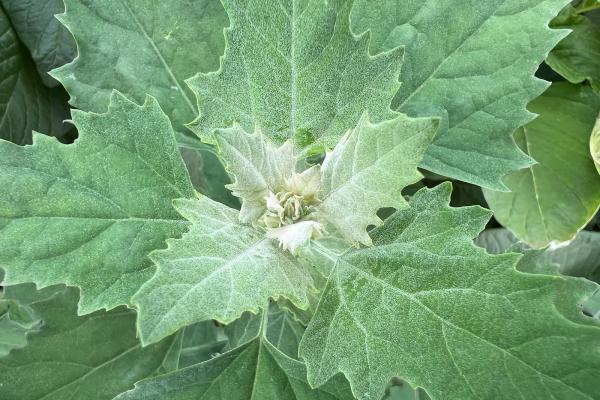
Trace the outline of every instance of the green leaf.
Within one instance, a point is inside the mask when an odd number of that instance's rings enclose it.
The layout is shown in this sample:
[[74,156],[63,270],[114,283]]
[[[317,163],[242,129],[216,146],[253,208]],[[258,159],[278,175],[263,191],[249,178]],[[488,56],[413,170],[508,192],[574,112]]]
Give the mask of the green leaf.
[[579,83],[588,81],[596,92],[600,94],[600,28],[596,27],[587,17],[578,14],[573,7],[568,6],[549,24],[553,28],[572,29],[571,33],[565,38],[551,51],[546,60],[549,66],[572,83]]
[[77,43],[79,55],[73,62],[53,71],[52,75],[63,84],[71,96],[70,104],[86,111],[105,112],[108,107],[111,91],[115,88],[138,102],[142,101],[147,93],[155,97],[178,131],[184,131],[183,124],[192,120],[197,115],[191,94],[182,81],[200,71],[207,72],[217,69],[224,46],[223,30],[227,23],[227,17],[219,1],[207,0],[178,0],[148,3],[144,0],[65,0],[66,13],[57,17],[72,32]]
[[592,132],[590,139],[590,148],[591,154],[595,164],[598,173],[600,173],[600,114],[599,114]]
[[144,344],[155,342],[185,326],[199,321],[214,319],[224,323],[232,322],[245,311],[258,312],[259,308],[267,304],[269,298],[285,297],[301,308],[308,307],[307,291],[312,287],[312,278],[305,268],[289,253],[277,248],[277,244],[265,236],[264,232],[251,226],[240,224],[237,211],[203,196],[196,200],[176,200],[175,207],[191,224],[190,229],[181,239],[168,241],[168,249],[151,253],[152,259],[158,267],[157,274],[140,289],[133,299],[139,311],[138,325],[141,339]]
[[154,269],[147,255],[151,250],[164,247],[165,238],[181,236],[188,225],[172,206],[172,198],[193,197],[193,189],[177,148],[171,126],[155,100],[148,98],[144,106],[138,106],[115,92],[112,97],[109,112],[103,115],[73,111],[73,119],[81,137],[72,145],[62,145],[52,138],[36,134],[33,145],[22,147],[0,140],[0,195],[0,266],[6,270],[5,283],[9,285],[33,281],[41,287],[59,283],[80,287],[82,295],[78,311],[83,314],[102,308],[109,309],[129,302],[130,298],[153,273]]
[[[306,369],[304,364],[285,355],[273,345],[268,337],[268,330],[264,326],[265,322],[260,323],[261,317],[250,317],[241,322],[245,328],[247,323],[261,327],[259,333],[255,331],[251,339],[238,347],[206,362],[198,364],[164,375],[144,380],[136,384],[136,388],[119,396],[114,400],[151,400],[155,399],[186,400],[198,399],[207,400],[211,399],[244,400],[248,399],[259,400],[349,400],[353,398],[346,382],[339,376],[320,389],[312,390],[306,381]],[[285,336],[293,333],[284,331]]]
[[538,118],[517,131],[515,138],[520,147],[539,163],[530,168],[510,174],[503,181],[513,192],[498,192],[484,189],[485,197],[497,220],[522,240],[534,248],[541,248],[554,241],[561,242],[571,240],[575,235],[594,215],[600,206],[600,179],[588,149],[589,137],[600,108],[600,98],[589,87],[575,86],[568,83],[555,83],[545,94],[531,103],[528,109],[540,114]]
[[[317,387],[339,371],[345,374],[359,399],[380,399],[390,378],[400,376],[412,385],[422,387],[434,398],[453,399],[546,399],[550,397],[566,399],[589,399],[598,397],[597,383],[600,378],[600,361],[596,352],[600,329],[582,316],[573,299],[584,298],[597,289],[596,285],[579,279],[519,272],[514,268],[520,256],[513,253],[492,256],[472,244],[472,240],[485,225],[491,214],[479,207],[448,208],[451,186],[447,183],[430,190],[424,188],[411,198],[409,209],[398,211],[372,233],[375,247],[357,250],[341,258],[330,278],[316,313],[301,342],[299,355],[307,361],[308,376],[310,384]],[[564,288],[569,288],[568,296],[563,296]]]
[[43,1],[27,0],[1,0],[2,5],[7,13],[18,36],[29,51],[37,67],[38,72],[43,82],[48,86],[57,86],[58,82],[48,75],[48,71],[74,60],[77,51],[75,43],[69,32],[54,16],[64,11],[64,4],[62,0],[47,0]]
[[[3,400],[52,399],[84,399],[89,400],[110,399],[133,386],[134,382],[154,374],[160,367],[173,341],[171,337],[153,346],[142,348],[136,338],[133,311],[122,308],[108,313],[100,312],[81,317],[76,316],[77,300],[77,290],[67,287],[49,298],[41,299],[31,304],[34,311],[45,323],[40,331],[29,335],[29,344],[23,350],[15,350],[8,356],[0,359],[0,384]],[[27,285],[28,291],[34,291],[33,285]]]
[[3,60],[0,64],[0,138],[12,141],[17,144],[32,143],[32,130],[41,131],[53,136],[62,137],[71,128],[62,122],[68,118],[69,112],[64,93],[59,89],[50,89],[44,86],[27,51],[18,39],[9,19],[0,6],[0,60]]
[[385,207],[406,208],[407,204],[401,194],[403,188],[420,180],[422,176],[417,170],[417,166],[420,162],[437,129],[437,121],[430,119],[412,119],[402,115],[392,120],[373,125],[369,120],[369,116],[365,113],[355,128],[347,133],[331,152],[327,154],[322,166],[323,202],[319,206],[319,213],[335,227],[351,243],[371,244],[371,239],[366,231],[369,225],[379,226],[383,222],[376,214],[379,209]]
[[221,352],[227,343],[226,337],[222,327],[218,326],[215,322],[209,320],[197,323],[186,327],[183,332],[183,340],[178,363],[179,368],[183,368],[192,365],[209,360],[216,354],[217,355]]
[[399,85],[397,81],[401,65],[402,51],[398,49],[373,57],[368,54],[369,38],[365,35],[356,37],[349,30],[349,17],[352,1],[298,0],[286,0],[281,2],[225,0],[224,5],[232,24],[226,32],[227,49],[218,73],[200,74],[186,81],[197,97],[200,115],[191,127],[204,141],[211,141],[213,129],[229,127],[235,120],[245,131],[252,132],[257,125],[268,138],[279,144],[291,139],[297,149],[306,148],[307,153],[320,151],[325,147],[333,147],[346,131],[354,127],[363,111],[367,110],[375,121],[386,120],[396,115],[388,106]]
[[180,151],[190,176],[190,178],[196,190],[214,200],[234,208],[239,208],[239,202],[226,187],[230,180],[213,148],[204,144],[197,140],[197,147],[182,146],[180,142]]
[[[600,232],[586,231],[581,231],[577,235],[571,242],[564,246],[545,249],[541,258],[545,262],[560,265],[560,273],[568,276],[583,277],[600,284]],[[511,250],[518,241],[507,229],[491,229],[483,232],[476,240],[476,244],[485,248],[490,253],[499,254]]]
[[0,294],[0,357],[6,356],[12,349],[21,348],[27,344],[26,335],[29,332],[33,332],[38,329],[41,322],[30,307],[26,299],[16,299],[12,296],[6,293],[8,289],[5,288]]
[[355,32],[371,31],[373,40],[370,49],[372,53],[389,49],[399,45],[406,46],[405,57],[400,78],[402,85],[393,102],[393,108],[413,116],[438,116],[443,118],[440,132],[425,156],[422,167],[439,174],[497,190],[506,190],[500,178],[507,173],[529,166],[532,162],[513,143],[511,136],[515,129],[532,119],[533,115],[526,110],[526,105],[546,88],[546,83],[534,77],[534,73],[549,51],[568,32],[549,29],[547,24],[569,0],[456,0],[438,1],[434,0],[380,1],[375,8],[370,0],[357,0],[352,13],[352,27]]

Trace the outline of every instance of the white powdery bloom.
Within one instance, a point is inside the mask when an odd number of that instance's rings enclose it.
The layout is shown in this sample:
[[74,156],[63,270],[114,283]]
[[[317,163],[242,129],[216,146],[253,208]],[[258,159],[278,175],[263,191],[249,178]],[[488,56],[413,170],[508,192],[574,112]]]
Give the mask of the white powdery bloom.
[[316,221],[306,220],[291,224],[282,226],[278,228],[267,229],[266,236],[269,238],[278,240],[280,247],[291,252],[292,254],[296,254],[298,248],[306,243],[311,239],[318,239],[323,235],[324,229],[324,225]]

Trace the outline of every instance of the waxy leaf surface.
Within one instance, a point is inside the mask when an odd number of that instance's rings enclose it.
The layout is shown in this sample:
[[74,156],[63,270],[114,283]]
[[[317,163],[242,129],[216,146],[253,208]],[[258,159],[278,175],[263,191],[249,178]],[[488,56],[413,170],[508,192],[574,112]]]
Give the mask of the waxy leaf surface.
[[371,54],[401,45],[406,46],[400,80],[402,84],[391,107],[412,116],[438,116],[443,118],[440,131],[434,143],[429,148],[422,164],[424,168],[442,175],[498,190],[505,190],[500,178],[510,172],[530,165],[531,161],[515,145],[511,137],[515,129],[532,119],[533,115],[527,111],[526,105],[547,87],[547,83],[534,77],[534,73],[549,51],[568,32],[548,29],[549,22],[569,0],[446,0],[382,0],[375,5],[371,0],[357,0],[352,12],[352,30],[358,33],[370,29],[372,34]]
[[0,140],[0,232],[0,267],[6,270],[5,284],[34,282],[41,287],[60,283],[81,287],[82,295],[79,312],[84,313],[129,303],[130,298],[155,270],[147,255],[151,250],[164,247],[167,238],[180,236],[189,224],[181,218],[171,204],[174,198],[193,197],[193,189],[177,148],[171,124],[156,102],[149,98],[143,106],[136,105],[115,92],[112,97],[109,112],[102,115],[73,111],[73,119],[81,136],[73,145],[63,145],[53,138],[37,134],[33,145],[22,147]]
[[64,93],[59,89],[50,89],[43,84],[26,49],[19,40],[7,15],[1,7],[0,10],[0,138],[19,144],[31,143],[33,130],[40,131],[53,136],[62,137],[70,128],[62,121],[68,118],[69,113]]
[[539,163],[509,175],[503,180],[512,192],[498,192],[484,189],[485,197],[497,220],[522,240],[534,248],[542,248],[553,241],[562,242],[572,239],[578,231],[586,225],[600,207],[600,176],[595,169],[589,150],[589,139],[600,108],[600,97],[588,87],[577,86],[566,83],[555,83],[544,95],[529,104],[530,110],[539,114],[538,118],[518,130],[514,135],[519,146]]
[[600,94],[600,27],[596,26],[586,16],[577,14],[573,7],[566,7],[552,22],[550,26],[554,28],[571,29],[571,33],[558,44],[550,53],[545,61],[549,66],[572,83],[579,83],[588,81],[596,92]]
[[69,32],[54,16],[64,11],[64,4],[62,0],[46,0],[42,1],[30,0],[1,0],[0,2],[9,16],[17,35],[29,51],[37,67],[38,72],[43,82],[48,86],[57,86],[58,82],[51,77],[48,72],[73,60],[77,51],[74,40]]
[[[300,345],[300,355],[307,363],[309,382],[313,385],[322,384],[339,371],[345,373],[358,399],[380,399],[390,378],[400,376],[412,385],[423,387],[433,399],[545,399],[549,398],[586,399],[599,397],[597,382],[600,377],[600,362],[597,347],[600,336],[600,328],[582,316],[574,300],[587,297],[598,288],[595,284],[574,278],[563,278],[557,275],[538,275],[522,273],[515,269],[519,254],[490,255],[473,244],[472,239],[482,230],[490,216],[489,212],[478,207],[449,208],[451,185],[443,184],[433,189],[423,189],[411,198],[409,209],[398,211],[372,233],[375,247],[357,250],[346,255],[339,260],[329,280],[315,315],[307,329]],[[569,296],[559,296],[566,287],[570,288]]]

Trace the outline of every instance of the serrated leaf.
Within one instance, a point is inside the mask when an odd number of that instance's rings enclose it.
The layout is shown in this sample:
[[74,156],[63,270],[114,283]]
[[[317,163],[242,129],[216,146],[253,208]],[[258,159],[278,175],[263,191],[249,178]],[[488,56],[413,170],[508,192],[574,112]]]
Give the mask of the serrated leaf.
[[[245,330],[248,324],[258,328],[250,339],[236,348],[208,361],[179,370],[172,373],[144,380],[136,384],[136,388],[119,396],[114,400],[149,400],[156,399],[185,400],[198,399],[207,400],[211,399],[220,400],[283,400],[349,400],[353,398],[345,381],[339,376],[321,389],[311,389],[306,380],[306,369],[302,363],[287,356],[276,348],[270,341],[267,334],[271,326],[265,330],[260,316],[246,316],[242,322],[241,330]],[[287,336],[289,332],[283,331],[282,335]]]
[[[597,283],[600,283],[600,232],[586,231],[581,231],[577,235],[571,242],[563,246],[553,248],[553,246],[544,250],[541,260],[547,263],[559,265],[561,274],[578,277],[584,277]],[[495,254],[499,254],[510,250],[518,240],[507,229],[494,229],[485,231],[474,241],[480,246],[484,247],[487,251]]]
[[546,83],[534,77],[534,73],[549,51],[568,32],[548,29],[548,23],[569,0],[460,0],[440,1],[434,0],[380,1],[375,8],[370,0],[357,0],[352,13],[352,28],[356,33],[371,29],[373,40],[369,51],[373,53],[402,45],[406,46],[405,57],[400,78],[402,85],[395,98],[392,107],[411,116],[438,116],[443,118],[440,132],[428,150],[422,165],[425,169],[460,180],[498,190],[505,190],[500,178],[510,172],[529,166],[532,162],[514,144],[510,136],[516,128],[532,119],[532,114],[526,110],[526,104],[540,94],[547,87]]
[[597,93],[600,93],[600,28],[595,26],[586,16],[578,14],[575,8],[568,6],[550,23],[551,28],[569,29],[573,31],[554,47],[545,61],[553,69],[572,83],[579,83],[588,81]]
[[175,130],[184,131],[183,124],[192,120],[197,115],[191,94],[182,81],[200,71],[208,72],[218,68],[218,61],[224,47],[223,30],[227,23],[227,17],[219,1],[203,0],[196,1],[182,0],[149,3],[144,0],[65,0],[66,13],[57,17],[73,34],[77,43],[79,55],[73,62],[53,71],[51,75],[61,82],[71,96],[70,104],[85,111],[106,112],[112,89],[116,89],[140,103],[147,94],[154,96],[171,120]]
[[[44,323],[40,331],[29,335],[27,348],[12,351],[9,356],[0,359],[0,384],[3,400],[53,399],[70,399],[74,398],[90,400],[110,399],[133,386],[134,382],[154,374],[160,367],[174,338],[170,338],[150,347],[142,348],[136,338],[134,322],[135,314],[132,310],[120,309],[108,313],[100,312],[81,317],[76,316],[77,300],[77,289],[68,288],[59,291],[51,297],[41,298],[30,305]],[[36,292],[32,285],[24,285],[29,292]]]
[[175,207],[191,224],[190,229],[181,239],[168,241],[169,245],[166,250],[152,252],[151,257],[158,269],[154,277],[143,286],[133,299],[139,311],[138,325],[141,339],[144,344],[155,342],[185,326],[199,321],[214,319],[224,323],[232,322],[245,311],[257,311],[266,305],[269,298],[286,297],[302,308],[308,307],[307,291],[312,287],[312,277],[294,256],[277,248],[277,244],[256,228],[240,224],[237,211],[203,196],[195,200],[176,200]]
[[522,240],[534,248],[541,248],[553,241],[561,242],[570,240],[594,215],[600,206],[600,177],[595,169],[588,149],[589,137],[600,108],[600,98],[588,87],[574,86],[568,83],[555,83],[548,91],[529,105],[530,110],[539,114],[538,118],[516,132],[515,137],[519,146],[539,163],[530,168],[510,174],[503,181],[513,192],[500,192],[484,189],[485,197],[497,220]]
[[12,141],[17,144],[31,143],[33,130],[42,131],[50,135],[62,138],[70,128],[62,121],[68,118],[69,112],[64,93],[59,89],[50,89],[43,85],[36,71],[29,54],[19,40],[4,10],[0,7],[0,73],[0,138]]
[[347,133],[335,147],[333,151],[327,154],[322,166],[322,202],[319,206],[319,213],[335,227],[351,243],[371,244],[371,240],[367,232],[367,227],[381,225],[382,221],[376,214],[379,209],[386,207],[405,208],[407,204],[401,194],[403,188],[420,180],[423,176],[416,170],[437,129],[437,121],[430,119],[412,119],[405,116],[399,116],[392,120],[373,125],[369,120],[369,116],[365,112],[355,128]]
[[147,255],[151,250],[164,247],[165,238],[181,236],[188,225],[171,206],[172,198],[193,197],[193,189],[177,148],[170,123],[154,99],[148,98],[144,106],[138,106],[115,92],[112,97],[109,112],[103,115],[73,111],[73,119],[81,136],[73,145],[62,145],[52,138],[37,134],[33,145],[22,147],[0,140],[0,195],[0,266],[6,270],[5,283],[9,285],[33,281],[41,287],[61,283],[80,287],[82,294],[79,310],[81,314],[104,308],[109,309],[129,302],[130,298],[153,273],[154,269]]
[[349,14],[352,1],[288,0],[276,2],[266,0],[249,2],[238,0],[225,0],[224,5],[232,24],[226,33],[227,48],[218,73],[200,74],[186,81],[197,97],[200,115],[191,127],[203,140],[210,141],[213,129],[228,127],[235,121],[249,133],[258,125],[268,138],[279,144],[291,138],[297,149],[307,148],[306,152],[319,151],[324,147],[333,147],[345,131],[355,126],[361,113],[367,109],[376,122],[395,116],[388,106],[399,85],[397,79],[401,64],[402,51],[398,49],[373,57],[368,56],[369,38],[365,35],[356,38],[349,30]]
[[43,82],[48,86],[52,87],[57,86],[58,82],[48,75],[49,71],[75,59],[77,51],[75,43],[70,33],[54,16],[64,11],[64,4],[62,0],[47,0],[43,1],[27,0],[2,0],[1,3],[7,13],[18,36],[29,51],[37,67],[38,72]]
[[[520,257],[515,254],[489,255],[470,240],[485,226],[490,214],[479,207],[449,208],[451,185],[443,184],[431,190],[423,189],[410,199],[411,209],[398,211],[373,233],[374,247],[355,251],[341,258],[328,282],[318,309],[301,342],[299,355],[307,361],[309,383],[319,385],[339,371],[345,374],[359,399],[380,399],[390,378],[400,376],[412,385],[423,387],[433,399],[519,398],[534,399],[560,398],[581,399],[599,398],[597,383],[600,376],[600,360],[597,356],[597,344],[600,339],[600,328],[582,316],[572,299],[585,297],[597,289],[596,285],[579,279],[521,273],[514,268]],[[565,287],[569,287],[568,296],[559,296]]]
[[217,130],[214,137],[221,157],[226,162],[226,168],[232,177],[233,183],[227,186],[235,196],[239,197],[242,203],[239,218],[242,223],[254,223],[266,210],[265,199],[268,195],[270,190],[281,187],[286,179],[290,177],[295,171],[296,159],[294,155],[293,148],[289,142],[284,144],[278,148],[258,130],[252,134],[246,133],[241,126],[236,124],[231,128]]

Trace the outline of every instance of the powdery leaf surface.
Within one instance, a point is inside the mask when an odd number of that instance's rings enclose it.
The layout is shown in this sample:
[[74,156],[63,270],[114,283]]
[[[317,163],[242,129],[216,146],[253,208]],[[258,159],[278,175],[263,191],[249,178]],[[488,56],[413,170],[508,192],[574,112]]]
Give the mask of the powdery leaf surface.
[[82,293],[79,312],[84,313],[130,303],[130,298],[155,271],[147,255],[152,250],[164,247],[166,238],[181,236],[188,224],[172,207],[172,199],[195,195],[177,148],[171,124],[154,99],[148,98],[143,106],[136,105],[115,92],[108,113],[102,115],[73,111],[73,120],[81,136],[73,145],[63,145],[53,138],[37,134],[33,145],[23,147],[0,140],[0,227],[0,267],[6,270],[5,284],[33,282],[41,287],[61,283],[80,287]]
[[575,302],[595,292],[597,285],[579,279],[519,272],[515,268],[520,256],[514,253],[490,255],[473,244],[472,239],[482,230],[491,213],[478,207],[449,208],[451,185],[443,184],[433,189],[422,189],[410,201],[411,208],[399,211],[372,233],[375,247],[353,251],[340,259],[329,280],[318,308],[301,342],[300,355],[307,363],[309,383],[320,385],[339,371],[346,374],[358,399],[380,399],[390,378],[400,376],[413,385],[423,387],[433,399],[545,399],[549,398],[582,399],[599,398],[597,383],[600,378],[600,359],[598,355],[599,327],[582,316]]

